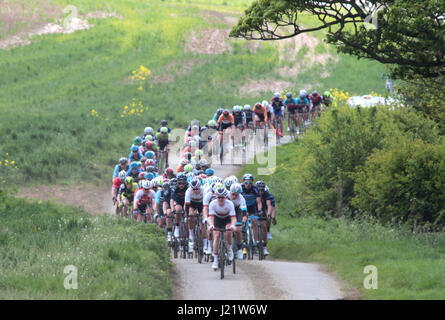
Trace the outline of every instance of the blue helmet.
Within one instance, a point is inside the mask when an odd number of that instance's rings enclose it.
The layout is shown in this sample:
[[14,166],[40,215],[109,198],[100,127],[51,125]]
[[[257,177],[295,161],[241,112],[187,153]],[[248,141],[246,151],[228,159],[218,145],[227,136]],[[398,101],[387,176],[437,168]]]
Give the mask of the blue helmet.
[[133,145],[131,148],[131,151],[134,152],[135,152],[139,151],[139,147]]
[[208,176],[212,176],[216,173],[215,172],[212,168],[209,168],[205,170],[205,174]]
[[145,157],[148,159],[153,159],[155,157],[155,153],[152,151],[148,151],[145,153]]
[[150,180],[154,179],[155,176],[154,175],[152,172],[149,172],[145,173],[145,179]]

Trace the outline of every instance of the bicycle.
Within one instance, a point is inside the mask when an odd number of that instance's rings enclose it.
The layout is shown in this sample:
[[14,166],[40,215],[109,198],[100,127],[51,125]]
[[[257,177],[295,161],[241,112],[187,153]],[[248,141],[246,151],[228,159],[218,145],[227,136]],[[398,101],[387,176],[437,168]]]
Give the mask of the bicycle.
[[215,230],[220,232],[220,237],[218,247],[218,265],[220,269],[220,273],[221,281],[224,277],[224,269],[226,265],[228,265],[232,264],[233,266],[233,272],[235,275],[236,269],[236,263],[234,258],[231,262],[228,258],[228,254],[227,247],[225,242],[224,233],[228,231],[232,231],[232,229],[223,229],[215,228]]
[[254,237],[251,220],[256,219],[258,218],[255,216],[249,216],[245,226],[243,236],[245,237],[244,242],[247,252],[247,256],[243,259],[253,260],[255,250],[254,249]]
[[[180,242],[179,238],[176,238],[173,232],[172,237],[172,241],[171,246],[173,251],[173,255],[176,260],[178,258],[178,254],[180,246]],[[174,212],[173,210],[171,214],[173,215],[172,220],[173,220],[173,224],[175,227],[176,229],[177,225],[176,227],[175,210]]]
[[164,172],[165,153],[165,150],[163,149],[161,150],[159,150],[159,154],[158,169],[158,173],[161,174]]
[[273,124],[275,129],[276,143],[277,144],[281,143],[280,142],[280,132],[282,132],[282,128],[278,128],[280,127],[279,125],[280,123],[277,115],[275,115],[274,122]]
[[195,255],[197,258],[199,264],[200,262],[201,265],[204,254],[203,247],[203,240],[201,226],[201,214],[197,213],[188,216],[191,217],[196,217],[197,219],[195,227],[195,240],[194,247]]
[[290,126],[290,133],[292,140],[295,140],[296,136],[296,126],[297,128],[296,121],[297,123],[296,114],[294,113],[289,113],[288,115],[290,118],[290,122],[289,120]]
[[264,254],[264,250],[265,244],[263,240],[262,241],[263,236],[262,233],[261,221],[267,221],[267,218],[265,214],[261,214],[258,218],[258,240],[259,238],[258,247],[258,252],[259,260],[265,260],[266,258],[266,256]]

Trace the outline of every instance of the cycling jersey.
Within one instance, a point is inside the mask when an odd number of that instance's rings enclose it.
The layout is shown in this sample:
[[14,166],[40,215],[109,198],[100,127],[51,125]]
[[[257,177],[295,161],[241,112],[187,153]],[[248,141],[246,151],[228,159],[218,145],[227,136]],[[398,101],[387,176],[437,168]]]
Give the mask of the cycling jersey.
[[193,202],[198,202],[202,203],[203,202],[204,194],[204,188],[202,187],[200,187],[199,192],[195,192],[191,187],[189,187],[186,192],[185,195],[185,204],[188,205]]
[[230,200],[226,199],[225,199],[224,203],[221,207],[217,199],[210,202],[209,207],[209,214],[210,216],[214,216],[223,219],[229,217],[236,216],[235,209],[233,204]]
[[127,199],[131,202],[133,201],[135,192],[137,187],[137,183],[132,182],[132,187],[130,188],[127,187],[127,184],[122,184],[119,189],[118,194],[121,195],[122,195],[122,197]]
[[249,111],[244,111],[246,122],[246,123],[253,122],[253,120],[254,112],[251,110],[247,110]]
[[285,107],[287,107],[288,112],[293,113],[297,108],[297,100],[293,97],[289,99],[287,97],[284,102]]
[[134,199],[136,201],[138,201],[139,205],[148,205],[152,204],[152,200],[155,200],[156,196],[156,194],[153,190],[149,190],[148,194],[147,192],[146,194],[144,189],[138,189],[136,192]]
[[119,179],[121,178],[117,177],[113,179],[113,187],[111,188],[118,189],[119,189],[122,184],[125,184]]
[[221,112],[216,112],[213,117],[212,120],[217,122],[217,121],[223,112],[224,111],[219,111]]
[[132,152],[131,151],[128,157],[128,158],[130,162],[135,161],[140,161],[140,160],[143,156],[143,155],[139,150],[137,154],[135,154]]
[[256,115],[259,116],[261,121],[267,121],[268,119],[267,115],[267,111],[266,107],[262,106],[260,108],[254,107],[254,109],[253,110]]
[[271,202],[273,197],[268,191],[264,191],[262,194],[261,196],[260,194],[263,209],[265,210],[263,211],[266,211],[267,205],[267,200],[271,200]]
[[223,114],[219,117],[217,122],[221,124],[228,125],[234,124],[234,117],[229,113],[227,117]]
[[216,198],[215,194],[211,191],[211,187],[209,190],[205,195],[203,201],[203,205],[205,206],[209,206],[210,202],[216,199]]
[[243,113],[244,112],[237,112],[239,113],[232,112],[232,113],[234,120],[234,124],[235,126],[242,125],[243,125],[245,117]]
[[310,104],[307,98],[301,99],[300,97],[296,100],[297,102],[297,106],[300,113],[302,113],[306,111],[308,111],[304,109],[308,109],[310,105]]
[[230,199],[236,208],[234,209],[238,209],[238,208],[243,211],[247,211],[247,207],[246,202],[244,198],[240,193],[237,198],[234,200],[231,196]]
[[313,106],[317,106],[321,104],[322,100],[321,96],[319,95],[316,96],[318,97],[315,97],[311,94],[309,97],[311,100],[313,104]]
[[256,199],[260,197],[259,194],[258,189],[254,186],[250,186],[252,187],[248,190],[244,184],[242,184],[242,194],[246,202],[246,204],[249,214],[257,214]]
[[272,107],[275,114],[276,115],[281,115],[282,108],[284,105],[284,103],[282,99],[280,98],[276,101],[272,98],[270,102],[271,102],[271,107]]
[[184,205],[185,199],[185,194],[188,188],[187,183],[184,188],[181,189],[177,184],[171,191],[171,197],[176,203],[180,205]]

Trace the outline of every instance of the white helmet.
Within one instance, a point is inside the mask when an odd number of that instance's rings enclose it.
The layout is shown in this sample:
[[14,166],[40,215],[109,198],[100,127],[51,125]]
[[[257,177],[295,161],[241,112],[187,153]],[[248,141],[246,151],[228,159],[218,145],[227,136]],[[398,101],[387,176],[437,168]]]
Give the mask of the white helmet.
[[236,176],[233,175],[229,177],[233,182],[234,183],[238,183],[238,180]]
[[208,166],[208,161],[206,159],[202,159],[198,162],[201,167]]
[[280,93],[276,92],[275,92],[273,96],[273,98],[280,98],[281,97]]
[[150,189],[152,186],[151,182],[147,180],[143,180],[142,183],[142,188],[146,189]]
[[300,95],[302,95],[306,96],[307,95],[307,91],[305,90],[301,90],[300,93]]
[[121,181],[125,180],[126,176],[127,176],[126,171],[123,170],[119,172],[118,176]]
[[263,99],[262,104],[263,106],[267,107],[268,105],[268,101],[264,100]]
[[151,127],[147,127],[144,129],[144,133],[148,134],[152,134],[153,132],[153,128]]
[[251,106],[249,105],[245,105],[244,108],[244,110],[251,110]]

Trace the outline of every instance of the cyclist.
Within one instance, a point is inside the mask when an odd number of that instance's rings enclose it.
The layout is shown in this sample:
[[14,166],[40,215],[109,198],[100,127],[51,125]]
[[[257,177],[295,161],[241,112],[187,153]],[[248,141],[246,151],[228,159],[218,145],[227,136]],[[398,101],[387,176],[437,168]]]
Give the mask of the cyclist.
[[161,132],[161,129],[164,127],[166,127],[168,131],[169,135],[171,133],[171,129],[169,127],[168,129],[168,124],[167,120],[163,120],[160,122],[160,126],[157,130],[157,133]]
[[264,128],[264,124],[267,123],[268,119],[267,115],[267,111],[266,107],[265,107],[258,102],[259,103],[256,103],[253,110],[255,115],[255,126],[256,128],[260,126],[261,126],[262,130]]
[[118,193],[118,205],[119,209],[122,205],[123,206],[124,212],[124,216],[127,217],[127,209],[130,208],[133,203],[134,199],[134,194],[137,187],[137,183],[135,183],[131,177],[126,177],[125,179],[125,183],[120,186]]
[[276,225],[277,221],[276,220],[276,212],[275,199],[274,197],[267,186],[266,184],[265,191],[268,192],[269,192],[270,196],[271,205],[272,209],[271,214],[271,219],[268,220],[268,239],[271,240],[272,238],[272,236],[270,232],[270,228],[271,224]]
[[144,140],[148,140],[146,139],[148,135],[153,136],[154,136],[153,128],[151,127],[146,127],[144,130],[144,134],[142,135],[142,139]]
[[317,91],[313,91],[311,95],[309,97],[312,103],[312,107],[311,112],[313,118],[319,117],[321,112],[321,108],[322,98],[318,93]]
[[127,176],[133,178],[133,181],[137,182],[139,179],[139,173],[142,171],[138,168],[140,168],[140,163],[138,162],[132,162],[127,172]]
[[249,128],[253,130],[254,126],[254,117],[255,115],[253,111],[252,110],[250,105],[245,105],[243,109],[244,110],[245,120],[245,121],[247,128]]
[[264,243],[264,250],[263,248],[264,255],[268,255],[269,253],[267,249],[267,228],[269,220],[270,222],[272,212],[271,197],[270,193],[264,189],[267,187],[263,181],[257,181],[256,184],[260,197],[261,197],[262,207],[266,209],[267,207],[266,217],[266,221],[265,219],[260,217],[261,221],[260,223],[262,232],[262,239],[261,239]]
[[270,128],[271,121],[273,124],[273,109],[269,103],[265,100],[262,101],[262,107],[263,105],[266,109],[267,113],[267,123],[269,130]]
[[242,240],[242,234],[241,225],[246,223],[247,219],[247,208],[246,203],[244,198],[241,194],[242,192],[242,188],[241,184],[237,183],[233,183],[230,188],[230,199],[234,205],[235,209],[237,222],[236,225],[237,226],[235,234],[237,245],[237,259],[243,259]]
[[119,159],[119,164],[116,165],[113,174],[113,178],[119,177],[118,176],[119,172],[123,171],[121,170],[127,171],[128,169],[128,159],[124,157],[123,157]]
[[128,157],[131,164],[132,161],[140,161],[143,156],[139,149],[139,147],[135,145],[133,145],[130,149],[130,153]]
[[242,187],[242,195],[246,202],[247,210],[248,214],[248,218],[252,220],[252,226],[254,237],[254,241],[255,241],[254,245],[256,246],[258,242],[258,212],[262,213],[262,205],[260,196],[257,188],[253,184],[254,176],[248,173],[242,177],[243,182]]
[[147,222],[147,214],[151,214],[154,206],[155,208],[155,200],[156,196],[155,191],[151,190],[153,182],[147,181],[143,181],[142,188],[137,191],[134,197],[133,211],[137,218],[137,222]]
[[189,162],[189,161],[185,159],[181,159],[180,163],[177,168],[176,170],[176,174],[181,173],[179,172],[184,172],[184,168]]
[[273,97],[270,102],[273,110],[274,117],[278,120],[279,128],[275,128],[275,130],[278,130],[278,135],[282,137],[283,136],[282,131],[283,133],[283,115],[282,108],[284,107],[284,103],[279,93],[274,93]]
[[219,118],[223,112],[225,110],[222,108],[218,108],[213,117],[212,120],[217,122]]
[[[203,213],[203,207],[204,189],[201,184],[201,180],[195,176],[191,181],[187,190],[185,194],[185,210],[188,222],[189,236],[189,252],[193,252],[194,244],[194,232],[196,224],[196,217],[192,217],[189,215],[193,215],[195,210],[197,210],[199,214]],[[205,230],[201,230],[203,235],[205,234]],[[200,225],[201,229],[203,229],[203,224]]]
[[158,142],[159,148],[160,151],[164,151],[165,153],[165,167],[168,167],[168,154],[170,142],[170,138],[169,129],[166,127],[162,127],[159,132],[156,133],[156,138]]
[[232,128],[234,124],[234,117],[230,114],[229,110],[225,109],[220,116],[217,121],[219,127],[219,131],[221,132],[228,128]]
[[[302,124],[303,126],[307,120],[307,115],[309,111],[310,107],[310,105],[309,101],[304,94],[300,94],[301,95],[297,98],[297,102],[298,118],[299,126],[300,128]],[[302,116],[302,121],[304,122],[301,122],[301,118]]]
[[[117,177],[113,179],[112,192],[112,200],[115,205],[117,202],[118,192],[120,188],[125,182],[127,175],[125,170],[121,170],[123,171],[120,171],[118,177]],[[115,210],[116,215],[119,215],[119,207],[117,204]]]
[[[176,178],[174,178],[169,181],[167,180],[163,182],[162,187],[162,195],[159,196],[159,202],[163,201],[162,202],[162,210],[166,218],[167,240],[170,244],[172,239],[173,223],[172,224],[173,216],[171,210],[170,204],[171,196],[171,188],[176,182]],[[158,209],[160,205],[161,204],[158,204]],[[157,194],[157,198],[158,200],[158,196]]]
[[209,203],[209,230],[213,232],[213,236],[214,240],[213,245],[213,252],[214,260],[212,266],[212,268],[216,271],[218,267],[218,248],[220,233],[216,228],[225,229],[231,229],[231,231],[226,232],[226,238],[228,255],[228,259],[232,261],[234,257],[232,246],[232,231],[236,230],[236,215],[234,205],[228,198],[228,192],[223,186],[215,190],[216,199]]
[[175,177],[174,170],[171,168],[166,168],[164,174],[163,173],[163,178],[168,179],[168,180],[173,178]]
[[[207,223],[208,225],[209,219],[209,206],[210,202],[216,199],[215,190],[218,188],[223,188],[224,186],[220,181],[219,177],[215,177],[212,183],[209,188],[206,189],[207,193],[206,191],[203,201],[203,223]],[[212,238],[212,234],[210,230],[208,230],[207,233],[208,239],[207,244],[204,244],[204,252],[207,254],[211,254],[212,250],[212,244],[210,239]]]
[[241,141],[243,149],[244,151],[246,145],[245,138],[245,134],[244,136],[243,131],[246,126],[245,115],[241,110],[241,106],[238,106],[238,105],[233,107],[232,116],[233,114],[234,121],[234,125],[236,129],[236,134],[237,136],[241,135]]
[[297,127],[298,125],[296,119],[297,101],[293,96],[291,92],[287,92],[286,94],[286,98],[284,102],[284,105],[286,109],[287,107],[288,122],[288,126],[287,131],[290,131],[290,122],[291,118],[296,124]]
[[174,209],[176,224],[174,234],[175,238],[179,238],[179,226],[182,219],[182,214],[184,209],[185,195],[188,188],[187,181],[187,177],[184,175],[178,175],[177,179],[177,183],[171,190],[171,194],[170,207]]
[[333,95],[328,91],[325,91],[322,97],[322,103],[327,107],[329,107],[331,105],[335,107],[336,106],[337,106],[336,100],[335,102]]

